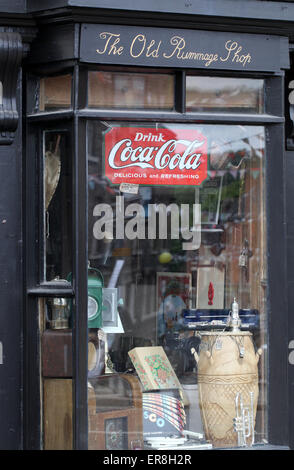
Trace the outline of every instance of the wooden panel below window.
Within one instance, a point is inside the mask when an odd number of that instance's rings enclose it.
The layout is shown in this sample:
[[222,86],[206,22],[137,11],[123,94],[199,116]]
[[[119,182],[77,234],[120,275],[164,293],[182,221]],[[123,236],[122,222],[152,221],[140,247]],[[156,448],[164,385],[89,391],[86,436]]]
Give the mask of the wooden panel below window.
[[44,450],[72,450],[73,446],[72,415],[73,413],[72,388],[72,379],[44,379]]

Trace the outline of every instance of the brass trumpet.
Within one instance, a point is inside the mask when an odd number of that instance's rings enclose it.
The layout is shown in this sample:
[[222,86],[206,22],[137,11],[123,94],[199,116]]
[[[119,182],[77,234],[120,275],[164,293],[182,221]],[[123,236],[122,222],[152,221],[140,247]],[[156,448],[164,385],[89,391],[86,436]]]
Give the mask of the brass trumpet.
[[[237,433],[238,437],[238,446],[241,447],[252,446],[254,443],[254,393],[250,391],[250,406],[244,406],[242,397],[241,393],[237,393],[235,400],[236,412],[236,416],[233,420],[234,429]],[[247,439],[250,438],[249,444],[247,444]]]

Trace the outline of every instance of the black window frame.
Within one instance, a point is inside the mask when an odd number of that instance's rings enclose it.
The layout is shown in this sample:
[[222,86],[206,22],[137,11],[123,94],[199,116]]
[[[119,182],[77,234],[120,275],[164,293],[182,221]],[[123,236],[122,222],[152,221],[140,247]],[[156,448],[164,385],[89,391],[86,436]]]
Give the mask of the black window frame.
[[[266,134],[266,154],[265,177],[266,199],[267,268],[268,274],[267,300],[268,374],[268,444],[279,445],[288,445],[288,405],[287,382],[288,352],[286,341],[287,335],[287,290],[284,179],[284,152],[285,142],[283,97],[284,93],[284,73],[269,74],[265,73],[226,72],[210,71],[209,76],[261,78],[265,80],[265,114],[211,113],[185,112],[185,74],[208,75],[207,70],[187,71],[179,69],[174,70],[176,78],[175,111],[111,110],[87,108],[86,99],[87,70],[139,71],[148,72],[153,70],[149,67],[138,67],[101,66],[76,62],[72,64],[73,76],[73,101],[71,110],[30,114],[26,117],[27,132],[26,169],[25,242],[26,253],[25,346],[28,375],[25,379],[25,448],[38,449],[41,445],[40,412],[40,383],[38,313],[38,298],[51,296],[74,297],[76,321],[73,330],[74,399],[73,404],[74,449],[87,449],[88,420],[87,415],[87,344],[88,338],[87,315],[87,216],[87,143],[86,126],[87,120],[120,121],[159,121],[183,123],[264,125]],[[41,208],[40,193],[41,169],[37,163],[41,155],[36,136],[47,127],[64,128],[66,124],[71,134],[73,157],[73,285],[61,287],[51,282],[40,283],[37,275],[40,245],[39,234]],[[159,73],[168,73],[167,69],[155,69]]]

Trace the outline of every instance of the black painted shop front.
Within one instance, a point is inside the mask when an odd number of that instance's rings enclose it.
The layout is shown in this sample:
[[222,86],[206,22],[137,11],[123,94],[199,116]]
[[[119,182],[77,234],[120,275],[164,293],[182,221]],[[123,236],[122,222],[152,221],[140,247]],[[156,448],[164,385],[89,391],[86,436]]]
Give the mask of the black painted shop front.
[[255,1],[255,14],[248,4],[233,18],[229,13],[229,1],[222,1],[223,14],[215,4],[214,14],[199,1],[199,14],[186,6],[181,13],[163,1],[159,12],[154,5],[133,11],[129,1],[123,7],[95,2],[58,1],[41,9],[33,2],[4,4],[1,49],[0,154],[1,289],[0,379],[2,394],[1,449],[62,449],[177,451],[232,449],[285,449],[293,447],[292,404],[292,365],[293,322],[291,318],[292,162],[291,79],[292,33],[281,12],[282,5],[292,15],[292,3]]

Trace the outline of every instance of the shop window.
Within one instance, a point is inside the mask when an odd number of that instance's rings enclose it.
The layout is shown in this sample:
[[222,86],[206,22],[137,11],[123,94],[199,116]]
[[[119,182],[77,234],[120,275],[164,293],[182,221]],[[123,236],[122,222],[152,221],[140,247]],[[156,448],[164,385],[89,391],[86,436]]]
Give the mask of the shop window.
[[265,130],[263,126],[210,124],[128,123],[89,121],[87,129],[88,169],[88,294],[90,300],[88,323],[90,332],[99,336],[104,345],[102,367],[97,354],[89,368],[89,449],[156,448],[185,436],[195,448],[247,446],[267,439],[267,345],[265,287],[266,283],[264,179],[265,155]]
[[88,107],[93,108],[109,108],[152,109],[159,109],[172,110],[174,107],[174,76],[166,74],[128,73],[90,71],[88,78]]
[[[163,122],[156,118],[149,122],[107,121],[92,116],[86,123],[83,109],[82,133],[84,153],[87,157],[88,199],[88,225],[87,252],[87,292],[78,299],[88,303],[88,355],[80,359],[88,386],[88,449],[157,449],[169,445],[175,448],[180,439],[194,449],[229,448],[266,442],[268,435],[267,307],[266,302],[267,268],[266,255],[265,167],[266,159],[265,130],[264,125],[207,123]],[[44,449],[67,449],[74,446],[72,432],[74,415],[72,390],[80,380],[73,380],[72,367],[73,328],[76,342],[86,311],[78,305],[70,288],[73,258],[77,255],[72,249],[72,158],[68,131],[52,127],[43,131],[43,281],[53,281],[51,296],[39,301],[41,342]],[[174,109],[174,80],[172,75],[135,73],[89,72],[88,106],[93,108]],[[263,113],[263,80],[224,79],[207,80],[208,93],[205,99],[194,90],[205,90],[205,78],[187,77],[187,110]],[[56,436],[55,429],[66,430],[62,436]],[[59,291],[58,282],[64,283],[63,296]],[[219,108],[214,99],[218,94],[222,103]],[[234,90],[231,101],[227,86]],[[81,288],[76,281],[76,292]]]
[[72,206],[71,189],[71,176],[72,172],[68,140],[68,136],[65,131],[44,131],[43,136],[43,156],[44,176],[43,193],[44,207],[43,216],[44,238],[43,272],[44,280],[50,281],[57,278],[67,278],[71,271],[71,259],[72,255],[71,242],[71,210]]
[[39,98],[38,103],[39,107],[38,111],[52,111],[71,108],[71,95],[72,77],[69,73],[65,75],[62,75],[49,77],[45,77],[40,79],[39,88]]
[[233,112],[259,114],[264,112],[264,81],[260,79],[234,78],[220,77],[195,76],[187,76],[186,83],[186,101],[187,111],[201,111],[222,112],[226,113]]

